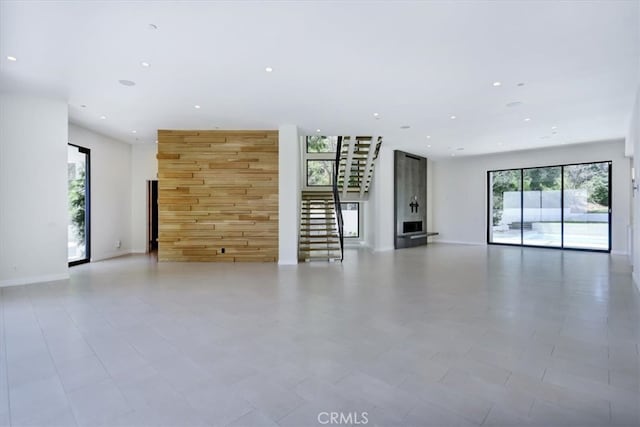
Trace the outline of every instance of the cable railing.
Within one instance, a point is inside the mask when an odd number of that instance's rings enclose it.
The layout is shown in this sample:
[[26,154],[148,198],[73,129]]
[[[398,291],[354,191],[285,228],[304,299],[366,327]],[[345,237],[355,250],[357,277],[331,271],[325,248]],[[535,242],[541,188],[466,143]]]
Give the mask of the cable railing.
[[335,164],[333,176],[333,193],[339,237],[340,245],[340,260],[343,261],[344,253],[344,230],[342,210],[339,193],[338,186],[338,178],[341,153],[342,137],[338,137],[338,141],[337,145],[336,154]]

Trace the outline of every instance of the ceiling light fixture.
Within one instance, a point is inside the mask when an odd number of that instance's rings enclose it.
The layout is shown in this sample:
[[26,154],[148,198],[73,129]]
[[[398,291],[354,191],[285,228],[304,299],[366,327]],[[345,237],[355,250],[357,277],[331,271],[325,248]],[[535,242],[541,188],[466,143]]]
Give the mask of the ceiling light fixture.
[[450,119],[455,120],[457,117],[458,116],[452,115],[451,114]]
[[138,132],[135,130],[130,131],[134,134],[135,134]]
[[201,107],[201,106],[196,104],[195,106],[194,104],[194,108],[196,109],[200,109]]
[[531,119],[529,118],[525,118],[524,121],[527,122],[531,121]]
[[426,136],[427,139],[431,139],[431,136],[429,135]]
[[141,66],[145,68],[149,68],[150,67],[150,63],[145,61],[142,61],[140,64]]
[[13,56],[7,56],[7,60],[14,62],[17,61],[17,58]]
[[266,67],[265,70],[267,73],[271,73],[273,70],[273,68],[271,67]]
[[85,108],[88,106],[85,104],[81,104],[80,106],[81,108]]
[[503,84],[499,81],[495,81],[494,83],[493,81],[493,86],[496,87],[498,87],[502,85]]
[[119,82],[121,85],[128,86],[134,86],[136,83],[133,81],[122,79],[123,80],[119,80]]
[[522,87],[526,85],[525,84],[524,82],[521,82],[517,84],[518,87]]
[[431,148],[431,145],[427,145],[427,148]]
[[379,113],[375,112],[373,114],[374,117],[379,117]]
[[105,120],[107,117],[104,115],[100,116],[101,121],[102,120]]
[[316,131],[317,133],[321,132],[321,129],[316,129]]
[[557,126],[552,126],[551,128],[552,130],[556,130],[557,128]]

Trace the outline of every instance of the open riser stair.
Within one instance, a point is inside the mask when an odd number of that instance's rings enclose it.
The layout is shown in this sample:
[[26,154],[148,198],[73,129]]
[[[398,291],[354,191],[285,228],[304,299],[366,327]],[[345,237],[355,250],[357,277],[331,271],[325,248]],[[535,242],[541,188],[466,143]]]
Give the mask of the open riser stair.
[[357,199],[363,200],[367,198],[373,175],[375,161],[378,155],[382,141],[382,137],[377,137],[342,137],[341,142],[340,157],[337,172],[337,186],[342,198]]
[[341,259],[341,250],[340,239],[337,222],[337,215],[333,193],[329,192],[306,191],[302,193],[299,247],[299,257],[300,261],[320,260],[325,260],[329,261]]

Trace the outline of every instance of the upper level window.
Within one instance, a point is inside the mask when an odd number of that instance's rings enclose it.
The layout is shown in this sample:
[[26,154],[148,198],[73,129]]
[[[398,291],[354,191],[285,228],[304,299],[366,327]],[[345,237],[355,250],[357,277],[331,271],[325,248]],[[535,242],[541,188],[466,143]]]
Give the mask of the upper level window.
[[314,135],[312,136],[307,136],[306,141],[306,147],[307,153],[335,153],[337,148],[338,136],[324,136]]

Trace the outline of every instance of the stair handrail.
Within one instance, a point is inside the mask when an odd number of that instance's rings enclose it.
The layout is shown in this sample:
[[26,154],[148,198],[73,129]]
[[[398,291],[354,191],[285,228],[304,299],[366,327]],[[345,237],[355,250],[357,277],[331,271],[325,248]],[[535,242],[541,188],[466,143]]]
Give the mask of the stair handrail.
[[341,157],[341,153],[342,137],[338,137],[338,140],[336,150],[336,155],[334,171],[333,176],[333,186],[332,184],[335,207],[337,223],[339,235],[341,258],[340,256],[340,261],[343,261],[344,253],[344,239],[343,218],[341,205],[338,187],[338,176]]

